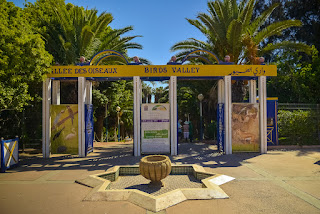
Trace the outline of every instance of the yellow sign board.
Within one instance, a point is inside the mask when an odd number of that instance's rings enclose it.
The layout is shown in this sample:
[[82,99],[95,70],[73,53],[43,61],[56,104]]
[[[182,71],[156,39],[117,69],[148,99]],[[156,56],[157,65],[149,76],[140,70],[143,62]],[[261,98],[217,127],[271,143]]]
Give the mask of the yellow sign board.
[[248,76],[252,77],[257,76],[277,76],[277,69],[276,65],[105,65],[101,66],[51,66],[51,73],[46,76],[51,77],[119,77],[131,77],[135,76],[146,77],[168,77],[172,76],[193,77],[203,77],[226,76]]

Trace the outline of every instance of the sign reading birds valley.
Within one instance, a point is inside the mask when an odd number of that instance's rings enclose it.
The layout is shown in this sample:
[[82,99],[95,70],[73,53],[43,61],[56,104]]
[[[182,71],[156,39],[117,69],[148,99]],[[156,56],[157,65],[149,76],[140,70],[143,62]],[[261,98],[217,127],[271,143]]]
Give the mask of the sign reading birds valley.
[[276,65],[109,65],[111,66],[105,65],[101,66],[51,66],[51,72],[47,77],[131,77],[135,76],[146,77],[158,77],[181,76],[191,77],[222,76],[276,76],[277,74]]
[[170,119],[169,112],[170,104],[142,104],[141,107],[141,147],[142,153],[170,153]]

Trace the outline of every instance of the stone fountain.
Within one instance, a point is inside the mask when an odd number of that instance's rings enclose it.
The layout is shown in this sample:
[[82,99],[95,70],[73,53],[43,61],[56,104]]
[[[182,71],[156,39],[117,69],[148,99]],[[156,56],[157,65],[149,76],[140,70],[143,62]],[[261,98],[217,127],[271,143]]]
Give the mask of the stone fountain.
[[77,183],[93,188],[91,192],[86,197],[83,201],[127,201],[154,212],[158,212],[162,210],[186,200],[200,199],[204,200],[228,198],[228,195],[218,186],[234,179],[231,177],[206,171],[202,166],[181,164],[179,165],[172,165],[169,157],[162,155],[149,155],[141,159],[139,165],[129,165],[115,166],[102,173],[98,174],[90,175],[86,178],[76,180]]
[[171,162],[168,156],[162,155],[150,155],[142,158],[139,165],[140,174],[147,179],[151,181],[149,185],[160,186],[164,186],[164,184],[161,180],[167,177],[171,172]]

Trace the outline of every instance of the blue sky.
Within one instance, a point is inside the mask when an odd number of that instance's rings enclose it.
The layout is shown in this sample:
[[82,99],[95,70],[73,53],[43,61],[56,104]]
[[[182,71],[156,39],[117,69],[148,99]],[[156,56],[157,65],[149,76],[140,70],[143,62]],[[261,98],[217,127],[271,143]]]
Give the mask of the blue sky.
[[[205,37],[194,27],[186,21],[186,18],[195,19],[198,13],[207,11],[207,0],[163,0],[159,1],[151,0],[138,0],[134,1],[124,0],[119,1],[113,0],[67,0],[65,1],[76,5],[90,8],[96,8],[100,12],[105,11],[111,13],[115,19],[111,24],[111,28],[122,28],[130,25],[134,27],[134,30],[126,35],[140,35],[144,37],[135,39],[134,42],[140,43],[144,48],[141,50],[130,50],[128,55],[132,57],[136,55],[148,59],[155,65],[166,64],[174,53],[170,52],[170,47],[180,41],[193,37],[201,40],[205,40]],[[25,1],[23,0],[12,0],[17,6],[22,7]],[[34,0],[30,0],[30,2],[34,2]]]

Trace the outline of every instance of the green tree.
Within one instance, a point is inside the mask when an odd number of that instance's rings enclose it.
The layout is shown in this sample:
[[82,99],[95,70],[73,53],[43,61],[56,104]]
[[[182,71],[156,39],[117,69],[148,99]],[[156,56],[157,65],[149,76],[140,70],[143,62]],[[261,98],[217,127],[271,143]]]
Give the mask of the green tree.
[[[133,120],[132,105],[126,103],[133,102],[133,90],[132,81],[121,81],[117,82],[103,81],[95,84],[94,87],[93,99],[97,101],[94,102],[96,125],[95,130],[99,140],[103,140],[103,122],[105,118],[106,111],[109,116],[107,117],[114,118],[115,111],[115,107],[119,105],[121,107],[123,114],[122,113],[123,126],[126,133],[132,134]],[[129,26],[122,29],[112,29],[110,28],[101,35],[101,38],[97,39],[90,47],[89,56],[103,50],[114,50],[123,54],[128,60],[132,59],[127,56],[127,49],[143,49],[140,44],[132,42],[132,40],[139,36],[124,36],[123,34],[127,33],[133,30],[133,26]],[[103,60],[101,64],[125,64],[125,60],[119,57],[109,57]],[[116,130],[117,121],[112,119],[107,123],[111,130]],[[118,93],[122,94],[122,97],[127,97],[122,99],[123,103],[119,103],[120,99],[115,99]],[[147,59],[140,58],[141,61],[146,64],[151,64]],[[124,88],[119,86],[124,84],[128,86]],[[111,90],[110,87],[114,87],[115,90]],[[131,101],[127,101],[130,97]]]
[[307,0],[309,1],[297,0],[293,1],[289,0],[269,0],[267,1],[258,1],[254,13],[259,14],[272,4],[278,3],[279,5],[274,11],[266,22],[266,24],[270,24],[276,21],[283,20],[292,19],[299,20],[303,23],[301,27],[294,27],[287,29],[280,35],[275,38],[271,37],[269,40],[270,43],[277,39],[286,40],[288,39],[297,41],[304,42],[309,45],[314,45],[319,51],[320,47],[320,42],[318,38],[320,37],[320,25],[319,21],[320,17],[320,0]]
[[267,90],[269,96],[275,96],[279,98],[279,102],[286,103],[320,103],[320,97],[319,95],[320,87],[319,83],[320,79],[320,59],[317,51],[313,45],[312,50],[312,60],[311,62],[303,60],[302,55],[297,52],[284,52],[283,54],[275,56],[274,58],[277,65],[278,73],[277,78],[271,78],[267,83]]
[[300,110],[290,111],[280,110],[278,114],[279,123],[278,121],[279,129],[279,144],[294,144],[302,146],[303,145],[317,144],[319,143],[317,139],[318,135],[317,130],[319,129],[319,125],[317,119],[316,113],[310,110],[304,111]]
[[33,21],[46,40],[46,46],[48,51],[53,55],[56,62],[60,64],[68,65],[76,63],[80,56],[87,56],[88,52],[93,44],[106,31],[111,27],[107,26],[110,24],[113,18],[110,13],[102,12],[98,17],[97,13],[99,12],[95,9],[85,9],[82,7],[75,6],[70,3],[66,5],[62,0],[57,1],[51,0],[39,0],[32,4],[30,3],[25,6],[27,6],[26,10],[34,20]]
[[151,103],[151,98],[153,93],[152,88],[151,86],[146,84],[147,83],[142,82],[142,103]]
[[42,81],[45,75],[49,70],[52,61],[52,57],[45,49],[45,44],[40,35],[34,32],[31,26],[27,20],[27,17],[21,8],[17,7],[12,3],[5,0],[0,0],[0,83],[0,107],[1,111],[7,109],[22,110],[31,101],[35,99],[41,99],[37,93],[30,93],[30,88],[41,86]]
[[156,88],[155,88],[153,93],[155,97],[155,101],[153,102],[157,103],[161,103],[165,98],[166,90],[167,89],[161,86]]
[[[310,53],[310,47],[304,44],[291,41],[283,41],[279,40],[274,43],[263,43],[271,37],[279,35],[287,28],[301,26],[301,21],[297,20],[290,20],[276,21],[268,25],[265,24],[272,13],[279,4],[274,4],[255,16],[253,12],[257,1],[255,0],[245,0],[241,1],[231,0],[208,1],[208,13],[199,13],[196,19],[186,19],[190,24],[194,26],[206,37],[206,42],[195,38],[191,38],[177,43],[171,47],[171,51],[179,51],[177,55],[180,59],[192,50],[203,49],[208,50],[214,53],[221,59],[226,55],[230,55],[232,61],[238,64],[246,63],[255,65],[257,56],[261,56],[276,49],[298,49]],[[247,87],[244,81],[238,81],[232,85],[234,102],[241,102],[245,96]],[[199,52],[198,56],[204,56],[210,60],[212,64],[217,63],[214,58],[205,53]],[[208,63],[197,60],[191,63]]]
[[[115,140],[117,137],[116,131],[117,129],[117,116],[116,107],[119,106],[121,107],[121,115],[122,127],[124,127],[125,133],[130,136],[133,132],[133,85],[132,81],[120,80],[122,81],[108,81],[103,83],[99,85],[99,89],[93,89],[93,105],[95,109],[95,129],[96,135],[99,140],[103,140],[103,130],[104,132],[103,124],[105,116],[109,117],[108,118],[108,129],[109,133],[114,132]],[[104,108],[107,106],[107,109]]]
[[179,80],[177,86],[177,94],[178,114],[178,118],[184,120],[188,119],[184,116],[189,115],[189,117],[194,126],[194,130],[195,138],[199,138],[200,126],[200,109],[198,97],[199,93],[204,95],[204,100],[202,101],[203,119],[204,128],[206,129],[211,122],[211,120],[216,120],[217,93],[216,88],[216,80]]
[[[298,49],[303,51],[310,52],[310,47],[304,44],[291,41],[280,41],[276,43],[270,43],[264,46],[261,46],[265,40],[272,36],[281,34],[282,31],[288,28],[296,26],[301,26],[301,21],[297,20],[286,20],[273,23],[269,25],[264,25],[266,21],[270,16],[278,4],[274,4],[268,8],[256,17],[253,17],[253,11],[257,0],[244,0],[239,2],[235,0],[217,0],[208,2],[208,13],[199,13],[196,19],[186,19],[190,24],[194,26],[205,36],[207,40],[203,41],[193,38],[177,43],[170,49],[173,51],[180,51],[177,58],[180,58],[190,51],[198,49],[205,49],[214,52],[221,60],[226,54],[230,55],[232,61],[236,63],[255,63],[256,56],[260,56],[267,52],[277,49]],[[207,56],[213,64],[215,60]],[[207,55],[204,52],[199,54]]]
[[[133,30],[132,26],[125,27],[121,29],[112,29],[109,25],[113,19],[111,13],[103,12],[99,15],[97,9],[86,9],[70,4],[65,4],[65,0],[38,0],[33,4],[29,3],[26,8],[33,20],[35,24],[46,40],[46,46],[49,51],[54,57],[56,62],[60,64],[74,64],[79,61],[79,56],[84,56],[88,59],[98,52],[105,50],[114,50],[123,54],[129,61],[130,59],[127,55],[127,49],[142,49],[141,45],[131,41],[140,36],[123,36]],[[114,111],[113,105],[115,101],[124,111],[128,111],[121,117],[131,120],[133,116],[129,113],[130,109],[127,109],[118,103],[121,99],[113,99],[118,93],[127,95],[131,93],[128,88],[123,91],[121,87],[125,83],[121,81],[117,83],[113,82],[99,82],[94,84],[93,97],[96,124],[95,130],[99,139],[103,140],[102,133],[104,132],[103,125],[106,114],[106,106],[109,106],[108,111],[113,117]],[[126,61],[118,57],[108,57],[100,64],[124,64]],[[77,86],[72,83],[62,86],[75,91]],[[68,93],[67,100],[76,102],[76,96],[68,96],[73,93]],[[110,120],[109,125],[115,126],[115,121]],[[139,58],[145,63],[151,63],[147,60]],[[111,86],[119,90],[110,90]],[[128,121],[126,124],[130,124]]]
[[[33,4],[29,3],[26,8],[37,30],[43,35],[46,40],[46,46],[48,50],[54,57],[57,63],[67,65],[74,64],[79,61],[79,56],[85,56],[86,58],[90,58],[95,54],[100,51],[108,49],[117,51],[125,55],[128,49],[142,49],[141,45],[131,41],[140,35],[128,36],[122,36],[134,29],[131,25],[120,29],[113,29],[109,26],[113,19],[112,14],[105,12],[98,14],[98,9],[87,9],[68,3],[66,5],[64,0],[38,0]],[[110,58],[104,63],[124,63],[118,58]],[[146,60],[142,59],[144,63],[151,63]]]

